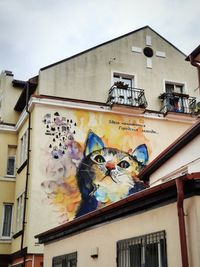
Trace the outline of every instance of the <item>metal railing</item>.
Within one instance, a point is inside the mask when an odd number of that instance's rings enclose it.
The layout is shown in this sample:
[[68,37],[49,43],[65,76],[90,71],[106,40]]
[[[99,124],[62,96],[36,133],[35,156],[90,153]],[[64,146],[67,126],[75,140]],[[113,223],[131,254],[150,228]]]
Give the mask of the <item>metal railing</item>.
[[145,97],[144,90],[142,89],[128,87],[126,88],[120,88],[114,85],[110,88],[108,97],[107,104],[111,105],[113,104],[117,104],[135,107],[141,107],[146,108],[147,106],[147,102]]
[[196,98],[194,97],[190,97],[189,95],[177,93],[164,93],[158,97],[162,100],[162,106],[160,111],[165,113],[169,112],[182,113],[187,114],[191,114],[195,113],[196,103]]
[[152,233],[145,235],[118,241],[117,244],[117,267],[145,267],[149,266],[158,267],[167,267],[167,256],[166,239],[166,235],[165,231],[159,231],[161,232]]

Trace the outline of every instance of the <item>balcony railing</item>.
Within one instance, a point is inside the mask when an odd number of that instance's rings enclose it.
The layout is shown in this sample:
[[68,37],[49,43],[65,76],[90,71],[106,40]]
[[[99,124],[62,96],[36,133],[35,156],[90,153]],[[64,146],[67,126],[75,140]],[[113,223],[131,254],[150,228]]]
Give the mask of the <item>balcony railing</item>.
[[109,105],[116,104],[124,105],[128,106],[145,108],[147,107],[147,103],[143,89],[133,88],[128,87],[126,88],[120,88],[115,85],[110,88],[107,102]]
[[162,106],[160,111],[165,113],[169,112],[182,113],[187,114],[191,114],[195,113],[196,103],[196,98],[194,97],[190,97],[189,95],[185,94],[177,93],[174,92],[170,93],[164,93],[158,97],[162,100]]

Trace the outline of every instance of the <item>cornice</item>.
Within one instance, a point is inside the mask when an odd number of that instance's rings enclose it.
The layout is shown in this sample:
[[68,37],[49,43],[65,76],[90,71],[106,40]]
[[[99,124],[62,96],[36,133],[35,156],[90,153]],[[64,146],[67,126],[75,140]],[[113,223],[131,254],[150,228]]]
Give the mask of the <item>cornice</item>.
[[28,113],[33,111],[35,105],[39,105],[57,107],[67,108],[72,109],[77,109],[98,112],[105,113],[116,114],[124,116],[130,116],[141,117],[149,119],[153,119],[167,121],[171,121],[182,122],[187,123],[192,125],[195,121],[191,120],[191,121],[178,118],[167,118],[159,112],[146,110],[142,113],[137,113],[131,106],[127,111],[127,107],[120,107],[120,110],[112,109],[112,107],[104,103],[86,102],[81,101],[77,100],[76,101],[72,100],[53,97],[43,96],[32,96],[29,101],[28,106],[21,114],[16,124],[17,125],[0,124],[0,132],[2,131],[14,133],[18,132],[27,118],[28,117]]

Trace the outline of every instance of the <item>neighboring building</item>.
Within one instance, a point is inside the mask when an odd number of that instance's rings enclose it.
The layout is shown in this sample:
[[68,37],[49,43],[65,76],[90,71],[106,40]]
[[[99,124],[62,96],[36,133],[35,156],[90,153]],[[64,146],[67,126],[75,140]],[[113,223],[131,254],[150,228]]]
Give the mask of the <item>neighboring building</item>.
[[[198,85],[198,78],[196,70],[185,60],[185,55],[151,28],[147,26],[83,52],[79,54],[41,69],[38,76],[31,78],[26,82],[14,79],[12,72],[4,71],[0,77],[0,114],[1,118],[0,131],[1,152],[0,157],[0,266],[30,266],[41,267],[43,260],[43,245],[39,244],[34,236],[39,233],[64,223],[77,217],[91,211],[98,213],[97,209],[106,206],[148,186],[137,178],[137,174],[144,168],[147,163],[151,162],[179,136],[198,120],[198,104],[200,100],[199,90],[195,90]],[[104,178],[113,173],[112,179],[99,179],[101,170],[105,172]],[[114,156],[117,167],[112,164],[107,164],[105,169],[105,162]],[[92,175],[88,181],[85,173]],[[95,165],[101,165],[100,171]],[[130,175],[126,174],[130,168]],[[109,210],[112,205],[105,208]]]
[[[195,49],[194,49],[192,53],[185,59],[188,61],[190,61],[191,65],[195,66],[196,67],[197,67],[199,82],[197,89],[200,90],[200,45]],[[198,108],[200,109],[200,105]]]
[[[179,173],[176,177],[168,175],[168,181],[154,186],[130,196],[111,205],[50,230],[38,235],[39,241],[45,245],[44,250],[44,260],[45,266],[51,266],[55,267],[60,266],[112,266],[123,267],[134,266],[138,267],[142,266],[175,267],[200,266],[199,245],[200,241],[199,232],[200,215],[199,211],[200,203],[200,163],[200,156],[199,152],[200,140],[200,120],[164,151],[144,169],[140,176],[145,179],[157,177],[159,169],[164,173],[168,173],[169,168],[180,168],[183,164],[188,166],[188,170],[183,174]],[[190,169],[191,162],[197,166]]]

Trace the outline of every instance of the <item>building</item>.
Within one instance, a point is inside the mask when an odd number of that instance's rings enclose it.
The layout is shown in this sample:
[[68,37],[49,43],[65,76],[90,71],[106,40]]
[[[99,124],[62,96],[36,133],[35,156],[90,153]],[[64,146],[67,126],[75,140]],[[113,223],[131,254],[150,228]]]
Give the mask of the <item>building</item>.
[[145,179],[154,179],[158,176],[159,172],[167,173],[170,167],[174,168],[175,164],[178,171],[182,165],[189,167],[186,172],[177,174],[175,178],[173,174],[168,174],[168,180],[130,196],[111,205],[76,219],[72,221],[47,231],[37,236],[40,242],[45,244],[44,253],[44,258],[45,266],[74,266],[124,266],[169,266],[199,266],[200,262],[199,251],[199,227],[200,215],[198,211],[200,203],[199,191],[200,175],[200,156],[198,148],[200,144],[200,121],[199,121],[187,131],[171,145],[168,147],[150,163],[150,168],[146,167],[140,175]]
[[[146,188],[147,184],[135,177],[147,164],[151,162],[179,136],[198,120],[198,104],[200,99],[199,92],[195,90],[198,86],[198,76],[195,68],[185,61],[185,55],[151,28],[147,26],[90,49],[74,56],[40,69],[38,76],[31,78],[27,81],[16,80],[10,71],[2,72],[0,82],[0,114],[1,118],[0,131],[1,152],[0,171],[0,220],[1,224],[0,253],[0,266],[30,266],[40,267],[43,263],[43,245],[38,243],[34,236],[66,222],[91,211],[97,212],[99,206],[109,209],[119,200],[139,190]],[[97,149],[102,152],[116,157],[116,161],[123,156],[127,158],[118,162],[117,170],[128,169],[133,166],[130,178],[124,175],[126,182],[121,181],[113,165],[107,165],[106,172],[113,173],[113,181],[107,180],[105,184],[98,180],[99,170],[92,163],[105,165],[107,155],[100,154],[96,155]],[[89,178],[92,185],[84,182],[84,176],[86,172],[97,176]],[[84,169],[85,164],[90,157],[90,169]],[[108,191],[108,183],[113,190]],[[135,180],[130,182],[133,175]]]

